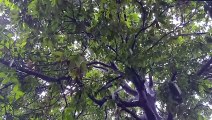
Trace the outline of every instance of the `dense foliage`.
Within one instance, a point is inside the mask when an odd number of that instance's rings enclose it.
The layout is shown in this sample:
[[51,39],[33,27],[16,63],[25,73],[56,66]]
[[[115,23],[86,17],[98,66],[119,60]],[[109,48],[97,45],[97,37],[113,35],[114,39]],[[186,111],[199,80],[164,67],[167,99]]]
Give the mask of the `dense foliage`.
[[71,120],[79,119],[80,120],[109,120],[114,119],[119,120],[170,120],[174,119],[185,120],[206,120],[210,118],[212,113],[210,106],[212,102],[212,42],[211,33],[212,29],[210,16],[212,6],[210,2],[202,2],[182,0],[177,1],[167,0],[80,0],[0,0],[0,31],[0,67],[0,115],[2,119],[11,120],[35,120],[54,120],[58,119]]

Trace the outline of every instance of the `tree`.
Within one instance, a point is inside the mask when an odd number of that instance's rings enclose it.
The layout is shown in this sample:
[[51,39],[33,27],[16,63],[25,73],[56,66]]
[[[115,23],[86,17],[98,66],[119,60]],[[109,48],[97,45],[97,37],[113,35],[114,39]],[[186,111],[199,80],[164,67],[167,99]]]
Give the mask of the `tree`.
[[210,3],[183,1],[180,0],[176,2],[168,0],[164,1],[119,0],[42,0],[1,0],[1,11],[0,56],[1,69],[0,72],[0,115],[5,120],[19,119],[24,120],[33,119],[79,119],[83,120],[88,119],[118,119],[129,120],[133,119],[140,120],[166,120],[178,119],[182,120],[195,119],[202,120],[209,119],[212,112],[210,106],[211,102],[212,84],[212,60],[211,56],[212,50],[211,40],[210,7]]

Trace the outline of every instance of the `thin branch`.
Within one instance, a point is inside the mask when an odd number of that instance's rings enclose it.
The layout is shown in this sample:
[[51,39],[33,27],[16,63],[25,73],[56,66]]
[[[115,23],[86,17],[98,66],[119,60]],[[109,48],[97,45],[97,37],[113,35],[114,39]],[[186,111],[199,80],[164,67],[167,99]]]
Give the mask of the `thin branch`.
[[163,38],[164,38],[170,34],[174,32],[174,30],[171,31],[165,34],[157,41],[149,48],[146,50],[148,51],[152,49],[154,47],[159,44],[159,42],[163,40]]
[[68,107],[68,102],[67,101],[66,94],[63,92],[65,91],[61,82],[60,80],[59,82],[61,89],[62,92],[61,93],[63,96],[65,103],[65,108]]
[[160,16],[169,9],[175,6],[173,5],[171,5],[169,6],[162,11],[159,15]]
[[155,21],[155,19],[149,26],[141,28],[141,29],[135,34],[134,39],[132,46],[132,48],[133,50],[136,43],[137,38],[141,32],[145,31],[147,29],[153,25],[154,25]]
[[175,70],[172,74],[171,80],[169,81],[173,81],[171,82],[176,81],[177,72]]
[[212,79],[212,75],[208,75],[210,76],[207,76],[203,79],[205,80],[210,79],[208,80]]
[[82,1],[80,0],[78,0],[79,4],[79,7],[77,16],[80,16],[80,13],[82,9]]
[[112,84],[114,81],[119,79],[123,77],[121,76],[117,76],[119,77],[116,77],[110,80],[103,86],[98,90],[96,90],[98,91],[94,93],[96,94],[102,91],[103,90],[107,89],[112,86]]
[[142,19],[143,23],[142,28],[144,28],[146,19],[147,14],[146,16],[147,12],[142,2],[143,1],[140,1],[136,0],[136,1],[141,7],[142,13],[142,17],[143,21]]
[[174,28],[175,29],[165,34],[157,41],[149,48],[146,50],[149,51],[150,50],[160,43],[163,39],[164,38],[171,34],[172,33],[176,31],[174,30],[176,30],[182,26],[183,28],[185,26],[190,22],[194,20],[192,19],[190,20],[185,23],[183,23]]
[[84,110],[84,108],[76,117],[76,119],[80,119],[78,118],[83,114]]
[[154,25],[155,21],[155,19],[149,26],[141,28],[135,35],[134,37],[134,41],[132,47],[133,48],[134,48],[137,38],[141,32],[142,32],[149,28],[153,25]]
[[198,76],[200,76],[205,72],[212,62],[212,56],[209,61],[204,65],[203,65],[199,71],[197,73]]
[[110,65],[106,64],[102,62],[96,61],[95,61],[88,63],[87,66],[98,65],[102,65],[102,66],[113,70],[114,71],[120,73],[118,74],[123,74],[123,72],[122,72],[117,69],[118,68],[113,65],[116,63],[114,63]]
[[9,84],[5,84],[0,90],[0,92],[4,89],[9,87],[10,86],[14,84],[12,83],[7,83]]
[[172,37],[183,36],[198,36],[208,34],[207,32],[202,32],[204,33],[188,33],[180,34]]
[[105,114],[105,118],[104,116],[105,120],[107,120],[108,116],[106,115],[108,114],[107,111],[107,107],[105,107],[105,112],[104,110]]
[[108,45],[105,46],[109,48],[115,53],[117,53],[117,52],[112,46]]

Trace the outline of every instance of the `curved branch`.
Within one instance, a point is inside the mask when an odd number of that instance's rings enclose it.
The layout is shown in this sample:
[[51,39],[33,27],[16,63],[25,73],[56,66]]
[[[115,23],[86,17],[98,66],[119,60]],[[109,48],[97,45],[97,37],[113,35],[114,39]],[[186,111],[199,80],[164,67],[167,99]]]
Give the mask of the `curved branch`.
[[99,93],[99,92],[108,88],[112,86],[112,82],[121,78],[123,77],[121,76],[119,76],[110,80],[103,86],[98,90],[97,91],[95,94]]
[[60,80],[67,80],[71,78],[70,76],[68,77],[62,77],[57,79],[55,78],[44,75],[38,72],[23,68],[24,67],[20,67],[15,64],[12,64],[11,66],[10,62],[8,62],[2,59],[0,59],[0,63],[1,63],[8,67],[22,72],[27,74],[28,75],[32,75],[41,79],[47,82],[58,82]]
[[112,97],[110,96],[106,96],[103,98],[99,100],[98,100],[93,96],[89,94],[88,93],[88,97],[95,103],[101,107],[107,100],[112,99]]
[[137,114],[133,112],[128,109],[124,106],[120,104],[117,104],[118,106],[122,108],[122,110],[123,110],[128,113],[137,120],[142,120],[136,115]]
[[119,71],[114,62],[110,62],[110,65],[106,64],[102,62],[97,61],[93,61],[93,62],[88,63],[87,66],[97,65],[101,65],[102,66],[110,69],[121,74],[123,74],[123,72]]
[[98,64],[111,69],[114,69],[112,68],[111,67],[111,66],[101,62],[97,61],[95,61],[88,63],[87,66],[95,65]]
[[128,93],[134,96],[137,96],[138,94],[136,91],[131,88],[128,84],[124,82],[125,83],[121,84],[122,88]]

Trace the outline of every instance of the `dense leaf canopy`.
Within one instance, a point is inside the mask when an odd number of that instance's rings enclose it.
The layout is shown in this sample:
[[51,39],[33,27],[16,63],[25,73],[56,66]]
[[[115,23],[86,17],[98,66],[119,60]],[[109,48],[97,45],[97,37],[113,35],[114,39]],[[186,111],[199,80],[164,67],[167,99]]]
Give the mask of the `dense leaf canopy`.
[[206,120],[211,118],[212,110],[211,106],[212,102],[212,36],[211,38],[212,27],[210,15],[212,16],[212,4],[209,2],[202,2],[182,0],[177,1],[167,0],[74,0],[0,0],[0,68],[0,115],[2,119],[11,120],[54,120],[58,119],[71,120],[109,120],[113,119],[120,120],[171,120],[175,119],[184,120]]

